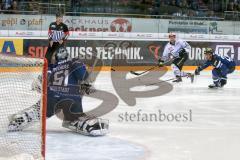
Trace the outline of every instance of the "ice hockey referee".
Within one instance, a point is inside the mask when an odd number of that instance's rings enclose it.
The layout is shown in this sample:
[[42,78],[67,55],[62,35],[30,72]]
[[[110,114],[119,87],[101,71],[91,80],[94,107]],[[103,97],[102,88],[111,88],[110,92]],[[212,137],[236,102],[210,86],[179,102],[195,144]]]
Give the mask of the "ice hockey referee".
[[62,15],[59,11],[56,15],[56,21],[51,23],[49,26],[48,35],[49,42],[47,51],[45,56],[48,62],[48,64],[51,64],[52,57],[54,52],[60,47],[64,47],[67,39],[69,35],[68,25],[67,27],[67,25],[63,23],[63,13]]

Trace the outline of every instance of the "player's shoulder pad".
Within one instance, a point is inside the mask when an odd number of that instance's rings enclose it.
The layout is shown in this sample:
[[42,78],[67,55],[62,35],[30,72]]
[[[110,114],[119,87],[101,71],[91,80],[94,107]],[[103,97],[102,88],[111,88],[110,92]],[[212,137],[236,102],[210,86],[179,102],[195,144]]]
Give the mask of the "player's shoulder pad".
[[56,22],[52,22],[51,21],[50,26],[54,25],[58,25],[57,24]]
[[68,26],[64,23],[59,24],[65,29],[68,29]]
[[78,66],[82,65],[80,66],[85,65],[82,61],[81,59],[77,58],[72,58],[71,63],[74,65],[80,65]]
[[176,43],[183,43],[186,42],[182,39],[176,39]]
[[52,22],[51,24],[50,22],[49,29],[53,29],[54,30],[55,29],[57,25],[56,22]]
[[213,54],[213,58],[216,59],[221,59],[221,56],[217,54]]
[[61,24],[65,27],[67,27],[67,24],[63,23]]
[[171,43],[169,42],[168,42],[165,47],[166,48],[172,47]]
[[222,59],[220,55],[214,54],[213,55],[213,59],[212,60],[214,64],[219,63],[217,62],[221,61],[221,59]]

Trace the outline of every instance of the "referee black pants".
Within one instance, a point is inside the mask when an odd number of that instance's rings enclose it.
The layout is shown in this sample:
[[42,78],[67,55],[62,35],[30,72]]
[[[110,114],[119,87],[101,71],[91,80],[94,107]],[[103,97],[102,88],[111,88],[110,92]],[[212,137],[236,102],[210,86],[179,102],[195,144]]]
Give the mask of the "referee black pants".
[[47,51],[45,55],[46,60],[47,58],[48,64],[51,64],[52,57],[55,51],[59,48],[64,46],[64,44],[60,44],[57,42],[53,42],[53,44],[54,45],[50,46],[50,43],[49,43]]

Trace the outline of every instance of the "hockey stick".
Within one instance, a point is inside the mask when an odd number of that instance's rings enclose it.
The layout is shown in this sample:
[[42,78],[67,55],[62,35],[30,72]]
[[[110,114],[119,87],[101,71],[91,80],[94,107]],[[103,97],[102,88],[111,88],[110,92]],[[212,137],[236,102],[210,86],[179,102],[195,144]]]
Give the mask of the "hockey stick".
[[[130,73],[135,75],[139,76],[143,74],[156,68],[156,67],[160,67],[159,66],[156,66],[152,67],[144,71],[139,73],[132,71],[130,71]],[[175,59],[171,59],[167,61],[163,64],[163,66],[174,60]]]
[[[93,88],[92,87],[94,84],[96,80],[95,78],[94,80],[93,73],[95,66],[96,68],[97,63],[100,59],[99,60],[96,56],[95,59],[92,65],[89,70],[88,75],[88,77],[84,80],[82,80],[79,84],[80,89],[85,92],[85,93],[89,95],[89,94],[94,92],[97,91]],[[84,78],[87,73],[87,69],[85,73],[84,74]]]
[[130,73],[138,76],[143,74],[156,68],[157,67],[159,66],[155,66],[153,67],[152,67],[140,73],[134,72],[135,71],[130,71]]

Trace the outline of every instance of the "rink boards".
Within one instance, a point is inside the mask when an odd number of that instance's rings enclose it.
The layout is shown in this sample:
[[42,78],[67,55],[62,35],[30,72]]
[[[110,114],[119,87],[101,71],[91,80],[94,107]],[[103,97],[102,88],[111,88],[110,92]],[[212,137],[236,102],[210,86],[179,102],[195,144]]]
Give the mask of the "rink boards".
[[[118,70],[122,70],[126,71],[131,70],[144,70],[149,67],[156,65],[158,58],[162,56],[164,48],[168,41],[167,39],[125,39],[103,38],[99,39],[95,38],[87,39],[72,39],[67,40],[66,46],[71,58],[79,58],[88,65],[91,66],[93,65],[95,60],[99,60],[95,67],[96,70],[102,70],[106,71],[112,69],[108,66],[114,66]],[[214,49],[217,54],[231,57],[236,62],[237,66],[240,66],[240,47],[239,42],[235,41],[227,40],[229,41],[221,40],[198,40],[194,39],[190,40],[188,38],[187,42],[191,45],[191,50],[189,54],[189,59],[186,61],[184,69],[189,70],[194,70],[196,66],[198,66],[204,63],[204,53],[205,49],[210,47]],[[28,37],[16,38],[2,37],[0,40],[0,53],[6,53],[10,55],[20,55],[34,57],[44,57],[47,50],[48,44],[48,40],[43,38],[37,37]]]

